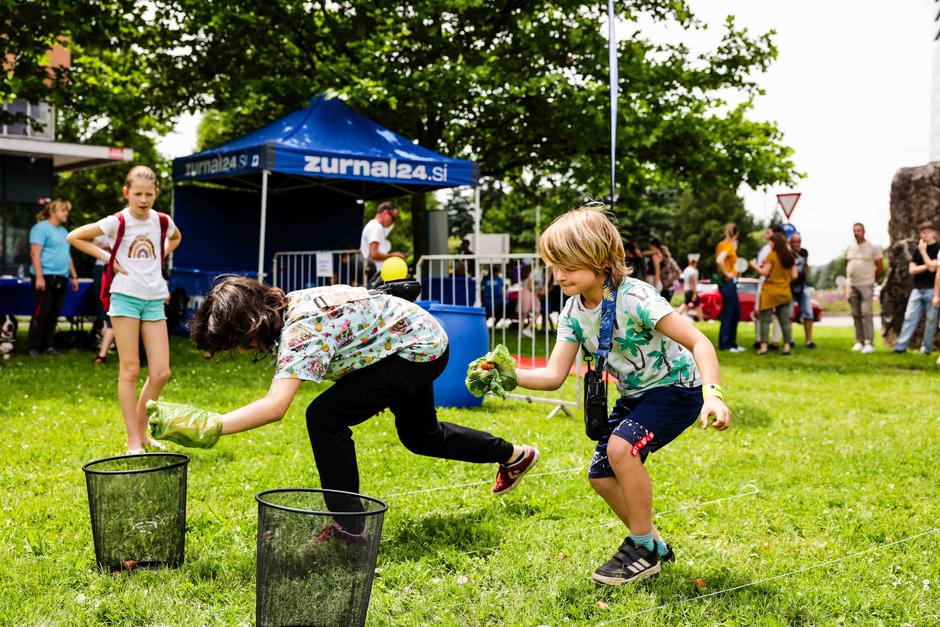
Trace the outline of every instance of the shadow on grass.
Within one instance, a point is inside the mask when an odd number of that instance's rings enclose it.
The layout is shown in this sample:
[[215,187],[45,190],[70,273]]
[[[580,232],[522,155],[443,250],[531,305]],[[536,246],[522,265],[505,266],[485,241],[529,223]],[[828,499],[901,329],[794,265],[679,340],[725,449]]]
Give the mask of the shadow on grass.
[[[400,562],[414,561],[423,557],[434,556],[440,553],[492,552],[491,548],[500,546],[503,540],[504,532],[491,507],[483,507],[468,511],[449,513],[433,513],[426,515],[410,515],[399,511],[396,516],[394,535],[383,533],[380,555],[381,561]],[[537,515],[538,507],[525,503],[515,503],[504,508],[504,513],[512,517]]]
[[380,554],[382,561],[399,562],[408,562],[417,560],[423,557],[434,556],[441,552],[457,551],[464,552],[484,547],[498,546],[502,539],[502,534],[495,526],[474,524],[475,516],[470,517],[458,514],[434,514],[420,518],[406,518],[402,520],[396,533],[391,537],[383,536]]
[[736,429],[747,428],[766,428],[772,425],[773,421],[770,413],[763,407],[745,402],[735,402],[733,406],[733,424]]

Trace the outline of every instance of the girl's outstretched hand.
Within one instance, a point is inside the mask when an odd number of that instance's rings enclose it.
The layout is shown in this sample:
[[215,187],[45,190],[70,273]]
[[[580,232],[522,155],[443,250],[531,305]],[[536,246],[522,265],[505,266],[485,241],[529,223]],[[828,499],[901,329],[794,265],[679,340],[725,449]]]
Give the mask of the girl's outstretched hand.
[[731,417],[731,411],[720,398],[713,396],[705,399],[700,416],[701,425],[702,429],[706,429],[709,425],[709,416],[715,416],[712,425],[716,430],[722,431],[730,427]]
[[222,425],[221,416],[189,405],[149,400],[146,406],[151,435],[158,440],[167,440],[186,447],[197,448],[212,448],[221,436]]

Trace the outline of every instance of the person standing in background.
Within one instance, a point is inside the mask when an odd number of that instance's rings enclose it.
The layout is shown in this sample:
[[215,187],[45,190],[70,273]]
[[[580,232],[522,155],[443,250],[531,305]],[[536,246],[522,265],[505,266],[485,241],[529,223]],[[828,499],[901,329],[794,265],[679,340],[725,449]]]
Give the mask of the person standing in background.
[[928,355],[932,352],[934,339],[938,324],[938,305],[933,302],[935,280],[937,275],[938,257],[940,245],[937,241],[934,226],[929,219],[918,224],[920,238],[907,271],[913,276],[913,286],[908,302],[901,331],[894,352],[899,353],[905,352],[922,316],[926,317],[921,352]]
[[883,254],[881,248],[865,239],[865,226],[861,223],[854,223],[853,228],[854,242],[847,247],[845,253],[847,286],[849,290],[849,300],[854,321],[856,342],[850,350],[867,354],[874,352],[873,343],[873,303],[874,285],[880,281],[884,273]]
[[[779,340],[781,335],[779,323],[775,317],[772,321],[772,330],[770,338],[763,338],[761,321],[758,307],[755,307],[752,314],[755,325],[755,343],[754,348],[759,349],[761,342],[768,343],[770,350],[778,350],[779,346]],[[771,242],[772,238],[775,233],[784,233],[782,226],[777,223],[773,223],[765,229],[765,243],[759,251],[756,258],[756,264],[761,267],[772,249]],[[760,302],[761,298],[760,294],[766,278],[762,275],[759,275],[756,303]]]
[[30,275],[36,299],[36,305],[30,322],[28,338],[28,355],[35,358],[41,353],[56,354],[53,344],[57,321],[63,306],[68,282],[70,276],[72,292],[78,291],[78,278],[70,253],[70,246],[67,240],[68,231],[64,225],[68,220],[71,204],[63,199],[55,199],[45,205],[37,215],[37,222],[29,232]]
[[681,273],[680,278],[683,282],[684,298],[684,302],[679,308],[678,313],[682,314],[690,312],[695,316],[697,320],[702,320],[702,315],[699,309],[698,283],[699,277],[698,263],[700,256],[698,253],[688,254],[688,265]]
[[798,275],[794,256],[783,233],[774,233],[770,241],[771,250],[761,265],[752,260],[750,265],[765,278],[759,297],[758,305],[760,310],[761,340],[757,354],[762,355],[768,352],[768,338],[770,334],[771,317],[776,317],[782,329],[783,339],[781,355],[790,355],[792,342],[790,317],[792,301],[791,282]]
[[[93,286],[95,297],[97,316],[96,325],[101,324],[101,343],[98,352],[93,360],[96,365],[105,363],[110,350],[114,342],[114,332],[110,318],[99,297],[101,291],[102,279],[106,264],[104,260],[96,258],[93,270]],[[106,235],[102,234],[93,240],[92,244],[110,253],[112,242]]]
[[724,238],[716,247],[716,261],[719,280],[719,291],[722,297],[722,307],[720,315],[719,350],[725,350],[731,352],[741,352],[746,349],[737,345],[737,328],[741,315],[740,305],[737,289],[736,253],[740,231],[738,225],[729,222],[724,229]]
[[391,231],[397,218],[399,209],[390,202],[386,201],[378,206],[376,216],[365,225],[361,234],[360,250],[367,264],[368,273],[367,280],[370,288],[378,285],[381,281],[381,269],[385,260],[392,257],[406,258],[401,252],[392,252],[388,235]]
[[812,333],[814,320],[813,307],[811,297],[811,288],[808,284],[808,272],[810,267],[808,263],[808,252],[802,245],[801,233],[794,233],[789,240],[790,249],[794,256],[798,274],[796,278],[790,284],[793,301],[799,306],[800,319],[802,319],[805,333],[805,347],[815,350],[816,346],[812,339]]

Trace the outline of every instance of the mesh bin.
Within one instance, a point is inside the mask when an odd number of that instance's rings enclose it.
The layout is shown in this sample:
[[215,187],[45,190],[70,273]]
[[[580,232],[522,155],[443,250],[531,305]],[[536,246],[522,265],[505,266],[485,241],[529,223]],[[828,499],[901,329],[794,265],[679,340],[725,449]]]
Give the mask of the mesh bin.
[[258,626],[319,625],[364,625],[368,607],[386,504],[376,499],[352,493],[318,489],[281,489],[262,492],[255,497],[259,503],[258,516],[256,596],[256,622]]
[[99,568],[111,571],[132,570],[138,567],[181,566],[184,560],[187,465],[190,457],[181,454],[161,453],[150,453],[114,457],[93,461],[82,467],[85,472],[96,558]]

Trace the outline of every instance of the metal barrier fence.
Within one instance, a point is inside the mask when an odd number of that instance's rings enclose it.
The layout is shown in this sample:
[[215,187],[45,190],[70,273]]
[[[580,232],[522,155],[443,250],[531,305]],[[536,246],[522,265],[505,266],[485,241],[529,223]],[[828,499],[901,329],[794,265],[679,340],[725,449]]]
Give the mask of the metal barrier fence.
[[[486,310],[489,348],[498,343],[506,345],[514,355],[522,368],[540,367],[547,364],[555,339],[558,317],[564,302],[564,296],[539,256],[535,252],[497,255],[430,255],[421,257],[415,269],[415,276],[422,286],[421,299],[456,305],[481,306]],[[366,263],[358,250],[277,252],[273,258],[271,284],[287,292],[332,284],[367,285]],[[582,406],[582,377],[581,354],[579,350],[574,379],[568,379],[560,390],[508,394],[510,398],[553,405],[549,418],[560,412],[571,415],[569,408]]]
[[[422,286],[422,299],[438,301],[442,304],[482,306],[486,311],[490,349],[499,342],[505,345],[517,356],[518,364],[524,368],[540,367],[547,364],[555,339],[558,318],[565,299],[560,287],[555,284],[550,271],[535,252],[497,255],[427,255],[418,260],[415,276]],[[546,392],[509,393],[511,398],[554,405],[549,418],[561,411],[570,416],[569,407],[580,407],[582,403],[582,380],[581,354],[579,350],[574,380],[568,380],[558,391]]]
[[342,284],[357,286],[366,286],[366,264],[358,249],[351,250],[301,251],[278,252],[274,256],[272,264],[271,284],[287,292],[327,285]]

